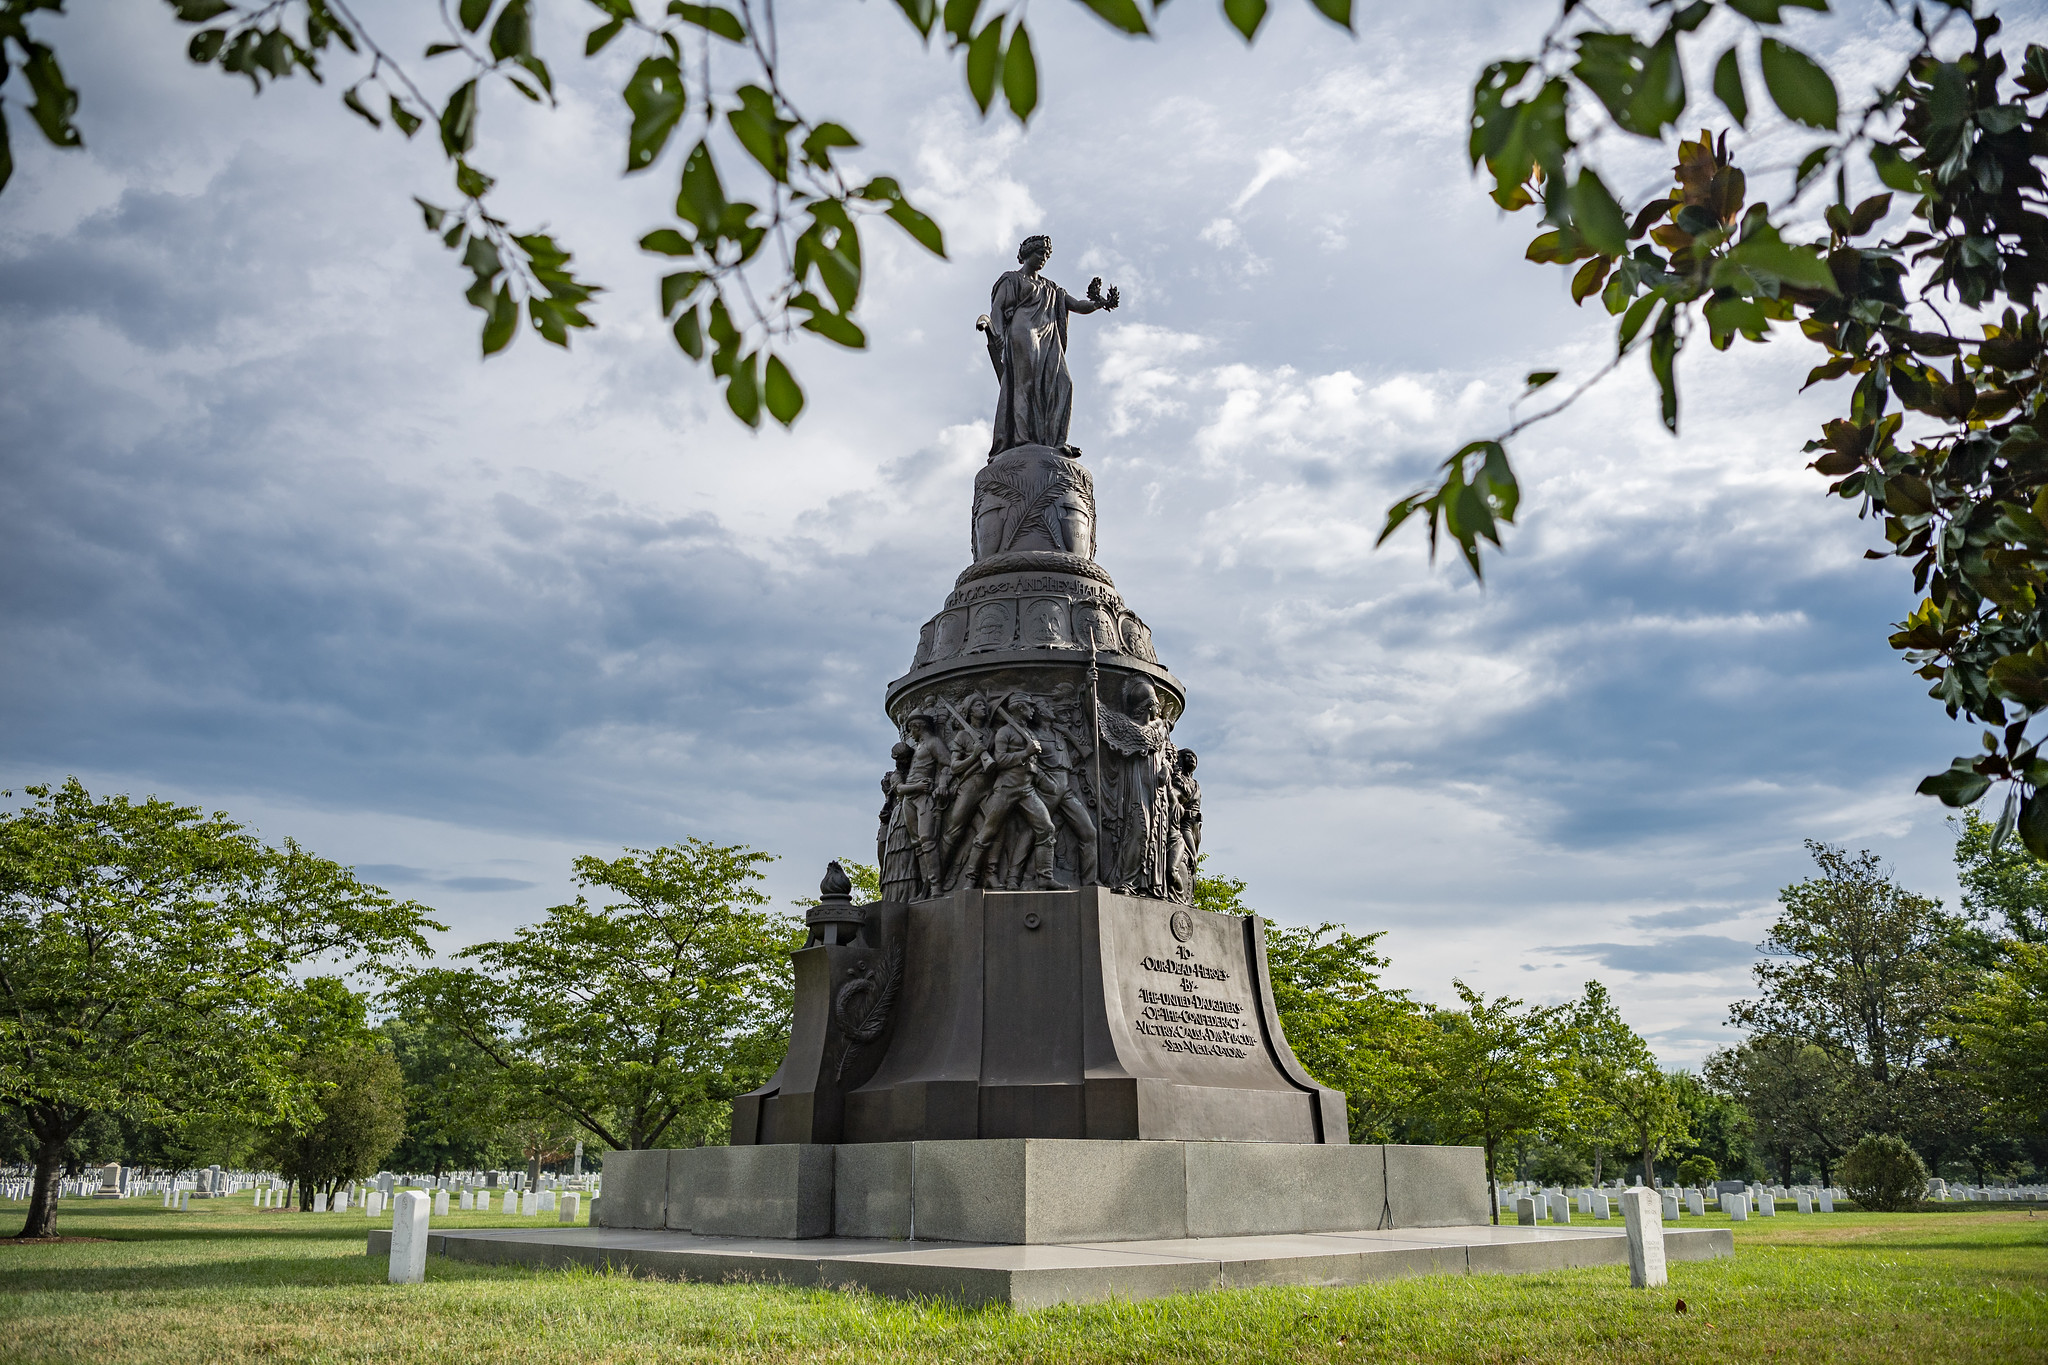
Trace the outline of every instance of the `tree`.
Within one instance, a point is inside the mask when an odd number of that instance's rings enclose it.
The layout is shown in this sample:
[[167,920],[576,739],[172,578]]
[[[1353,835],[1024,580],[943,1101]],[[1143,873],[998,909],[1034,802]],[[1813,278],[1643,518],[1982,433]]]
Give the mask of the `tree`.
[[[2041,426],[2044,326],[2034,298],[2048,275],[2048,213],[2043,213],[2041,159],[2048,146],[2048,49],[1997,44],[2001,21],[1965,0],[1887,0],[1908,30],[1865,99],[1846,103],[1824,65],[1786,40],[1786,10],[1826,10],[1826,0],[1650,0],[1621,10],[1564,0],[1536,55],[1488,63],[1473,87],[1469,157],[1503,210],[1539,209],[1543,224],[1526,257],[1570,268],[1574,302],[1596,298],[1617,321],[1614,356],[1563,399],[1449,455],[1437,481],[1391,506],[1380,539],[1419,516],[1432,550],[1447,536],[1479,575],[1482,539],[1498,546],[1521,501],[1506,443],[1530,424],[1558,413],[1632,354],[1646,354],[1665,427],[1679,431],[1678,356],[1690,341],[1763,343],[1785,323],[1823,349],[1804,386],[1854,377],[1841,411],[1803,448],[1834,494],[1881,521],[1889,555],[1912,561],[1918,604],[1890,637],[1948,712],[1984,723],[1985,751],[1957,758],[1918,788],[1954,807],[1975,804],[1995,781],[2011,784],[1999,825],[2048,857],[2048,763],[2028,725],[2048,703],[2048,525],[2035,510],[2048,481]],[[1784,199],[1752,202],[1744,169],[1753,95],[1819,138],[1799,161]],[[1639,196],[1615,196],[1626,170],[1601,156],[1631,156],[1630,139],[1675,146],[1674,185]],[[1689,87],[1687,72],[1711,69],[1711,103]],[[1560,374],[1545,368],[1530,373],[1525,399]]]
[[409,1010],[381,1021],[376,1030],[403,1074],[405,1133],[390,1157],[398,1169],[433,1172],[436,1176],[451,1168],[471,1169],[483,1166],[506,1142],[504,1131],[508,1121],[499,1068],[483,1052],[440,1018]]
[[[651,170],[672,142],[684,146],[674,220],[640,237],[641,250],[673,259],[676,270],[662,280],[660,308],[679,349],[694,362],[708,357],[732,412],[751,427],[766,413],[788,426],[805,402],[786,356],[800,329],[852,350],[867,344],[854,315],[863,281],[862,218],[884,215],[920,246],[943,258],[943,234],[888,175],[856,175],[843,159],[861,143],[843,123],[804,114],[781,65],[775,6],[755,0],[726,4],[671,3],[661,15],[642,17],[633,0],[591,0],[596,24],[582,46],[589,59],[623,38],[643,54],[620,95],[630,119],[621,161],[628,176]],[[566,349],[571,332],[595,325],[586,308],[601,287],[573,275],[570,253],[544,232],[514,233],[487,205],[497,181],[473,161],[486,93],[554,106],[552,65],[536,44],[535,0],[464,0],[440,7],[446,31],[422,59],[452,58],[456,79],[430,97],[424,68],[411,68],[341,0],[167,0],[179,20],[196,28],[187,50],[192,62],[249,80],[256,90],[301,71],[321,81],[323,61],[352,68],[341,103],[376,129],[389,125],[407,138],[431,124],[450,170],[456,208],[416,200],[424,220],[472,274],[467,300],[484,314],[480,343],[486,357],[507,347],[525,322],[545,340]],[[896,0],[896,6],[926,47],[935,36],[961,65],[969,93],[985,116],[998,94],[1020,123],[1039,105],[1038,64],[1023,2]],[[79,93],[69,87],[47,30],[30,27],[41,11],[60,11],[62,0],[0,0],[0,83],[12,54],[34,100],[26,110],[51,146],[80,147]],[[1123,35],[1148,35],[1161,0],[1080,0]],[[1266,0],[1232,0],[1223,11],[1249,44],[1267,15]],[[1311,0],[1317,12],[1348,31],[1352,0]],[[11,169],[4,117],[0,117],[0,190]],[[758,204],[735,194],[735,178],[752,183]]]
[[2048,1133],[2048,944],[2018,941],[2006,945],[2007,963],[1987,979],[1982,990],[1959,1006],[1952,1033],[1973,1062],[1995,1110],[2031,1133]]
[[301,1211],[310,1211],[315,1190],[333,1195],[344,1183],[369,1177],[398,1143],[406,1127],[404,1077],[394,1057],[382,1047],[368,1042],[304,1056],[292,1065],[314,1094],[312,1112],[295,1125],[275,1124],[265,1136],[259,1152],[289,1181],[296,1182]]
[[1796,1162],[1812,1160],[1825,1176],[1859,1131],[1859,1113],[1866,1107],[1850,1061],[1808,1041],[1779,1035],[1759,1034],[1709,1057],[1705,1072],[1709,1084],[1738,1100],[1753,1127],[1756,1142],[1782,1185],[1793,1182]]
[[1693,1187],[1703,1187],[1716,1181],[1719,1177],[1719,1166],[1710,1158],[1698,1154],[1685,1157],[1678,1163],[1677,1178],[1681,1185]]
[[1434,1123],[1442,1142],[1476,1142],[1484,1149],[1494,1221],[1498,1221],[1498,1172],[1501,1155],[1515,1140],[1538,1132],[1552,1116],[1551,1090],[1557,1068],[1557,1008],[1526,1007],[1522,1001],[1501,997],[1490,1001],[1458,980],[1453,982],[1463,1009],[1432,1008],[1418,1039],[1415,1066],[1418,1110]]
[[586,855],[575,860],[577,884],[623,898],[596,908],[582,894],[506,940],[480,943],[455,956],[477,966],[394,971],[386,1000],[399,1013],[433,1018],[471,1044],[499,1070],[513,1115],[557,1114],[615,1149],[648,1149],[673,1136],[700,1143],[715,1138],[730,1100],[770,1075],[786,1043],[792,987],[787,955],[802,943],[802,926],[791,917],[763,910],[767,898],[754,885],[769,854],[694,840],[650,850],[629,849],[612,861]]
[[1862,1208],[1877,1211],[1898,1211],[1915,1207],[1926,1191],[1927,1170],[1909,1144],[1895,1135],[1870,1134],[1862,1138],[1842,1162],[1841,1179],[1851,1198]]
[[2001,921],[2007,936],[2028,943],[2048,943],[2048,866],[2016,841],[1997,839],[1997,826],[1971,810],[1963,811],[1954,853],[1962,895],[1962,909],[1978,922]]
[[1822,874],[1780,892],[1782,911],[1762,949],[1769,956],[1752,969],[1762,995],[1730,1006],[1729,1022],[1755,1033],[1812,1043],[1846,1064],[1866,1095],[1865,1127],[1897,1127],[1907,1121],[1924,1065],[1941,1043],[1940,1022],[1971,988],[1971,974],[1956,956],[1959,919],[1942,911],[1939,902],[1899,888],[1870,851],[1852,856],[1830,844],[1806,842]]
[[23,1237],[55,1236],[56,1185],[67,1143],[95,1113],[166,1123],[209,1114],[250,1122],[297,1121],[308,1116],[313,1087],[290,1065],[298,1051],[290,1025],[304,998],[293,971],[327,957],[426,951],[422,928],[440,928],[414,902],[400,902],[291,842],[271,849],[226,817],[156,799],[95,798],[74,778],[59,786],[29,786],[30,804],[0,818],[0,1102],[18,1111],[35,1138],[36,1175]]
[[[1754,1122],[1743,1105],[1702,1078],[1681,1071],[1673,1076],[1678,1102],[1685,1113],[1689,1136],[1670,1145],[1670,1154],[1679,1158],[1681,1177],[1690,1164],[1711,1166],[1715,1173],[1704,1178],[1710,1181],[1725,1175],[1731,1178],[1751,1173],[1755,1165],[1753,1144]],[[1703,1183],[1695,1178],[1686,1183]]]
[[1673,1079],[1653,1064],[1630,1067],[1615,1079],[1609,1094],[1621,1131],[1627,1134],[1640,1158],[1644,1186],[1655,1186],[1655,1162],[1667,1143],[1689,1141],[1690,1134]]
[[1424,1014],[1404,993],[1381,986],[1380,975],[1388,963],[1374,948],[1382,934],[1357,935],[1331,923],[1287,929],[1267,920],[1266,946],[1275,1008],[1291,1049],[1314,1078],[1345,1093],[1352,1142],[1393,1142],[1413,1105],[1413,1077],[1410,1062]]
[[1581,998],[1565,1007],[1559,1021],[1558,1041],[1561,1063],[1556,1101],[1558,1127],[1590,1155],[1591,1179],[1602,1179],[1607,1148],[1619,1140],[1632,1141],[1616,1103],[1616,1091],[1630,1071],[1656,1067],[1648,1044],[1624,1022],[1602,982],[1586,982]]

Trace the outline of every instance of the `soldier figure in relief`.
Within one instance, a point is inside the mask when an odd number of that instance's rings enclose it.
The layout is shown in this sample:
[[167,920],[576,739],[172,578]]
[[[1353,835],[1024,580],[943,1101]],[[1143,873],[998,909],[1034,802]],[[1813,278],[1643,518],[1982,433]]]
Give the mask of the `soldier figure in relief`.
[[1024,722],[998,704],[997,713],[1006,719],[995,738],[990,757],[996,774],[991,792],[982,804],[982,817],[971,846],[964,885],[982,887],[995,871],[993,864],[1002,851],[999,841],[1006,820],[1014,810],[1029,824],[1034,840],[1031,874],[1032,889],[1060,889],[1053,873],[1056,827],[1038,789],[1038,764],[1042,747]]
[[936,796],[939,774],[948,762],[947,746],[935,735],[933,718],[923,712],[912,712],[906,719],[912,756],[907,777],[898,784],[899,800],[907,800],[910,810],[910,825],[915,837],[921,897],[936,894],[943,875],[938,843],[939,827]]
[[1194,775],[1198,762],[1196,752],[1190,749],[1180,749],[1177,754],[1173,782],[1177,819],[1171,900],[1192,904],[1194,881],[1199,863],[1202,819],[1200,785]]
[[[1035,785],[1046,808],[1057,824],[1064,824],[1073,832],[1080,885],[1098,883],[1096,826],[1081,793],[1077,758],[1086,751],[1085,732],[1063,726],[1053,708],[1037,698],[1026,698],[1012,705],[1012,713],[1029,728],[1041,748]],[[1004,886],[1014,886],[1031,843],[1028,827],[1016,826],[1004,855]]]
[[969,698],[965,710],[965,723],[952,736],[945,779],[952,793],[940,837],[941,856],[947,861],[943,887],[949,889],[957,882],[969,831],[994,780],[992,760],[987,757],[992,738],[988,726],[990,705],[978,695]]

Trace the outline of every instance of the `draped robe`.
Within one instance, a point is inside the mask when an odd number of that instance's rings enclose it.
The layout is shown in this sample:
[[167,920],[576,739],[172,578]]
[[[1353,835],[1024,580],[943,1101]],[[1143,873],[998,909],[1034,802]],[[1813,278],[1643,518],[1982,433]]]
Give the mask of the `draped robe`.
[[1001,385],[991,455],[1021,445],[1042,445],[1057,449],[1067,445],[1071,416],[1073,386],[1066,359],[1069,311],[1075,301],[1059,285],[1021,268],[1004,273],[993,287],[988,345]]

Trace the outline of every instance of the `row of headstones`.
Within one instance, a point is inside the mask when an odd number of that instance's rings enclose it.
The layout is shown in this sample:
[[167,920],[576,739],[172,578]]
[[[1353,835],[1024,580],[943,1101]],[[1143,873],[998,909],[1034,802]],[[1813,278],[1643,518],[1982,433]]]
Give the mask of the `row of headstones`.
[[530,1188],[539,1192],[590,1191],[596,1188],[598,1179],[595,1173],[561,1177],[544,1173],[534,1181],[529,1181],[526,1171],[453,1171],[440,1175],[381,1172],[375,1178],[377,1186],[389,1197],[397,1187],[418,1187],[433,1193],[444,1190],[453,1192],[509,1189],[523,1192]]
[[[558,1213],[560,1223],[577,1223],[581,1215],[581,1192],[517,1191],[503,1191],[502,1213],[532,1216],[552,1212]],[[458,1196],[459,1202],[452,1207],[461,1211],[490,1212],[493,1205],[493,1194],[488,1191],[454,1191],[441,1189],[430,1192],[433,1215],[444,1216],[451,1212],[451,1192]],[[350,1191],[336,1192],[331,1202],[325,1191],[313,1195],[313,1212],[345,1212],[351,1205]],[[380,1217],[387,1203],[385,1191],[371,1188],[362,1197],[359,1203],[368,1217]],[[414,1193],[428,1196],[426,1190],[401,1190],[394,1195],[391,1206],[395,1209],[397,1196]]]
[[[1538,1190],[1530,1194],[1513,1194],[1502,1191],[1501,1210],[1515,1212],[1518,1224],[1533,1225],[1540,1219],[1569,1225],[1575,1197],[1578,1212],[1602,1220],[1610,1219],[1610,1193],[1607,1189],[1580,1188],[1573,1197],[1560,1189]],[[1746,1221],[1753,1207],[1758,1217],[1775,1217],[1779,1195],[1767,1190],[1748,1192],[1713,1190],[1720,1210],[1733,1221]],[[1664,1220],[1677,1222],[1686,1212],[1697,1218],[1705,1216],[1710,1191],[1700,1188],[1670,1188],[1653,1191],[1660,1198]],[[1835,1190],[1799,1188],[1783,1191],[1801,1214],[1834,1212]]]
[[1927,1181],[1926,1198],[1939,1201],[2024,1202],[2037,1202],[2048,1198],[2048,1186],[2036,1185],[2012,1186],[1952,1185],[1940,1178],[1934,1178]]

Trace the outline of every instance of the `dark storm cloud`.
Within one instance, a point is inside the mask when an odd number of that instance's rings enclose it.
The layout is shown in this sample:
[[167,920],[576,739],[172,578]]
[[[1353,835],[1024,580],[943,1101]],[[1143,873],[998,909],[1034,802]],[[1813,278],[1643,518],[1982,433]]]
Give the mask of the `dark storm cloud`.
[[1685,935],[1645,944],[1589,943],[1548,946],[1536,951],[1589,957],[1614,970],[1646,974],[1682,974],[1717,971],[1751,962],[1757,955],[1753,944],[1747,941],[1708,935]]

